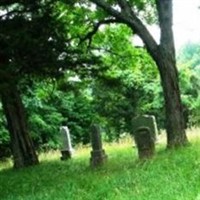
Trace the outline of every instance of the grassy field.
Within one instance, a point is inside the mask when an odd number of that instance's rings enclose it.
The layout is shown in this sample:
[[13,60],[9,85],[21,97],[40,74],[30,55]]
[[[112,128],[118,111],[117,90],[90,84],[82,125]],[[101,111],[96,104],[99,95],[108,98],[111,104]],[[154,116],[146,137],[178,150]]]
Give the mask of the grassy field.
[[156,156],[151,160],[142,163],[137,160],[137,151],[132,146],[132,141],[128,139],[122,142],[115,144],[106,144],[104,148],[108,156],[108,161],[105,165],[98,169],[92,169],[89,167],[90,147],[80,147],[77,149],[73,159],[66,161],[60,161],[60,152],[51,152],[40,155],[40,165],[19,170],[13,170],[11,161],[0,163],[0,199],[3,200],[200,200],[200,131],[196,130],[187,134],[190,139],[191,145],[177,150],[165,150],[165,139],[161,137],[156,147]]

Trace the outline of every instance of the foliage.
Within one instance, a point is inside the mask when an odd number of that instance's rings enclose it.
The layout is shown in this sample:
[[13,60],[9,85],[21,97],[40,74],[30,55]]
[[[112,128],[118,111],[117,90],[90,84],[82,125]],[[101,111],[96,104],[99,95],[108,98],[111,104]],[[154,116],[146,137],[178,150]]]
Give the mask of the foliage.
[[9,145],[10,143],[10,138],[7,130],[6,127],[5,117],[3,115],[3,111],[1,106],[0,108],[0,159],[6,157],[10,156],[10,147],[9,149],[10,145]]
[[[1,33],[0,38],[2,45],[1,52],[4,56],[6,60],[6,64],[3,70],[13,75],[21,80],[24,76],[31,75],[56,77],[62,73],[63,69],[71,69],[75,70],[76,67],[81,67],[88,66],[95,63],[95,57],[88,54],[84,50],[84,44],[78,49],[78,42],[83,31],[83,29],[79,24],[83,22],[78,22],[73,18],[77,19],[77,13],[78,8],[74,10],[75,13],[69,11],[67,6],[63,7],[59,3],[37,1],[34,9],[28,7],[33,4],[24,5],[23,12],[20,13],[21,5],[16,6],[14,11],[11,10],[12,15],[8,14],[0,21]],[[73,26],[75,22],[77,26]]]
[[[75,144],[80,142],[85,143],[89,143],[89,130],[92,122],[98,123],[102,126],[105,133],[105,139],[111,141],[117,139],[123,134],[131,131],[131,121],[133,117],[139,114],[153,114],[157,117],[160,127],[163,126],[163,105],[162,94],[156,69],[153,62],[143,48],[133,48],[131,31],[126,27],[121,25],[119,26],[114,25],[113,27],[106,27],[95,36],[91,48],[94,54],[102,54],[102,59],[105,65],[100,65],[95,73],[92,71],[77,71],[67,70],[62,78],[58,80],[52,79],[46,79],[46,81],[26,79],[21,80],[20,87],[24,93],[24,104],[26,108],[29,119],[29,128],[35,144],[37,148],[48,150],[52,148],[56,150],[59,146],[59,126],[64,122],[69,128]],[[101,50],[97,47],[101,43]]]
[[110,27],[106,27],[94,36],[92,48],[95,50],[101,44],[100,52],[102,55],[105,65],[110,67],[99,72],[98,76],[93,80],[92,87],[95,107],[97,111],[103,118],[101,122],[104,125],[110,140],[119,138],[121,134],[126,132],[131,133],[131,121],[134,116],[141,114],[154,114],[159,120],[163,124],[162,117],[163,109],[160,84],[159,83],[159,79],[154,62],[149,57],[145,49],[141,48],[134,48],[132,41],[132,34],[126,26],[120,25],[114,25]]
[[89,130],[94,116],[88,92],[83,83],[77,82],[72,79],[71,81],[67,80],[58,82],[49,82],[35,83],[34,88],[28,91],[24,98],[24,103],[26,107],[29,117],[29,127],[31,131],[31,134],[37,147],[48,150],[52,148],[57,149],[59,146],[59,127],[64,124],[68,126],[74,143],[89,143]]
[[195,68],[199,66],[200,64],[200,59],[198,55],[199,55],[200,51],[200,45],[197,43],[187,43],[179,50],[177,59],[179,63],[188,65],[190,69],[191,68]]
[[182,95],[183,102],[188,111],[189,117],[189,126],[198,126],[200,123],[199,110],[200,104],[199,106],[200,92],[200,83],[199,85],[200,79],[200,62],[199,57],[200,45],[198,44],[193,43],[189,43],[185,45],[184,45],[178,54],[178,61],[180,77],[180,80]]

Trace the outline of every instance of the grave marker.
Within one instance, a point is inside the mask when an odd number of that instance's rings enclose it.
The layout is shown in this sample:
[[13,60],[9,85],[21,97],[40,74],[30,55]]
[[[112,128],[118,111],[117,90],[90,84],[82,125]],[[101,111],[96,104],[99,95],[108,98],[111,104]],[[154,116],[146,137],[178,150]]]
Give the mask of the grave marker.
[[62,145],[61,147],[61,151],[62,157],[61,155],[61,160],[66,160],[72,157],[73,150],[72,146],[71,141],[69,130],[67,126],[61,126],[60,129],[61,137],[61,141]]
[[133,119],[132,122],[133,135],[134,135],[137,129],[141,127],[148,127],[150,132],[150,133],[154,139],[155,141],[156,139],[158,134],[158,130],[156,121],[155,116],[151,115],[141,115],[143,116],[139,116]]
[[154,155],[155,151],[155,140],[150,131],[150,128],[148,127],[140,126],[135,132],[134,137],[135,141],[138,151],[139,159],[146,159],[150,158]]
[[101,137],[100,128],[97,124],[93,124],[91,127],[91,139],[92,149],[91,153],[90,164],[92,167],[96,167],[102,165],[107,159],[107,154],[106,156],[105,151],[102,147],[102,141]]

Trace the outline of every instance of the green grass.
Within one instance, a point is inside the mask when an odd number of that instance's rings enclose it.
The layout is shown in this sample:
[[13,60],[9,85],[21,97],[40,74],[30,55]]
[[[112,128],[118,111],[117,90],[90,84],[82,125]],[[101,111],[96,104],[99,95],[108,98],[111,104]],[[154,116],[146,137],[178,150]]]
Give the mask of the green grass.
[[40,155],[40,165],[19,170],[13,170],[9,161],[0,164],[0,199],[3,200],[133,200],[200,200],[200,139],[192,139],[190,146],[175,150],[165,151],[164,144],[158,144],[156,156],[152,159],[143,163],[138,161],[136,150],[131,147],[132,145],[130,141],[119,144],[106,145],[105,149],[108,156],[108,161],[105,165],[98,169],[91,169],[89,166],[90,148],[79,148],[76,153],[73,159],[66,161],[60,161],[60,156],[59,152],[52,152]]

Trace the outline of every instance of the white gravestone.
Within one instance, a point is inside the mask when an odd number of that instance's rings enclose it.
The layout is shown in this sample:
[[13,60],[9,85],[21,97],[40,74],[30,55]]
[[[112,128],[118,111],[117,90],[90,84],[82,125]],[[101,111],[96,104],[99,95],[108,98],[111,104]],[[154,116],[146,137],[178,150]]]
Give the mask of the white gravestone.
[[61,149],[61,153],[62,155],[61,160],[65,160],[71,158],[73,152],[73,148],[72,147],[70,135],[69,130],[67,126],[62,126],[60,127],[61,139],[61,144],[62,142]]

